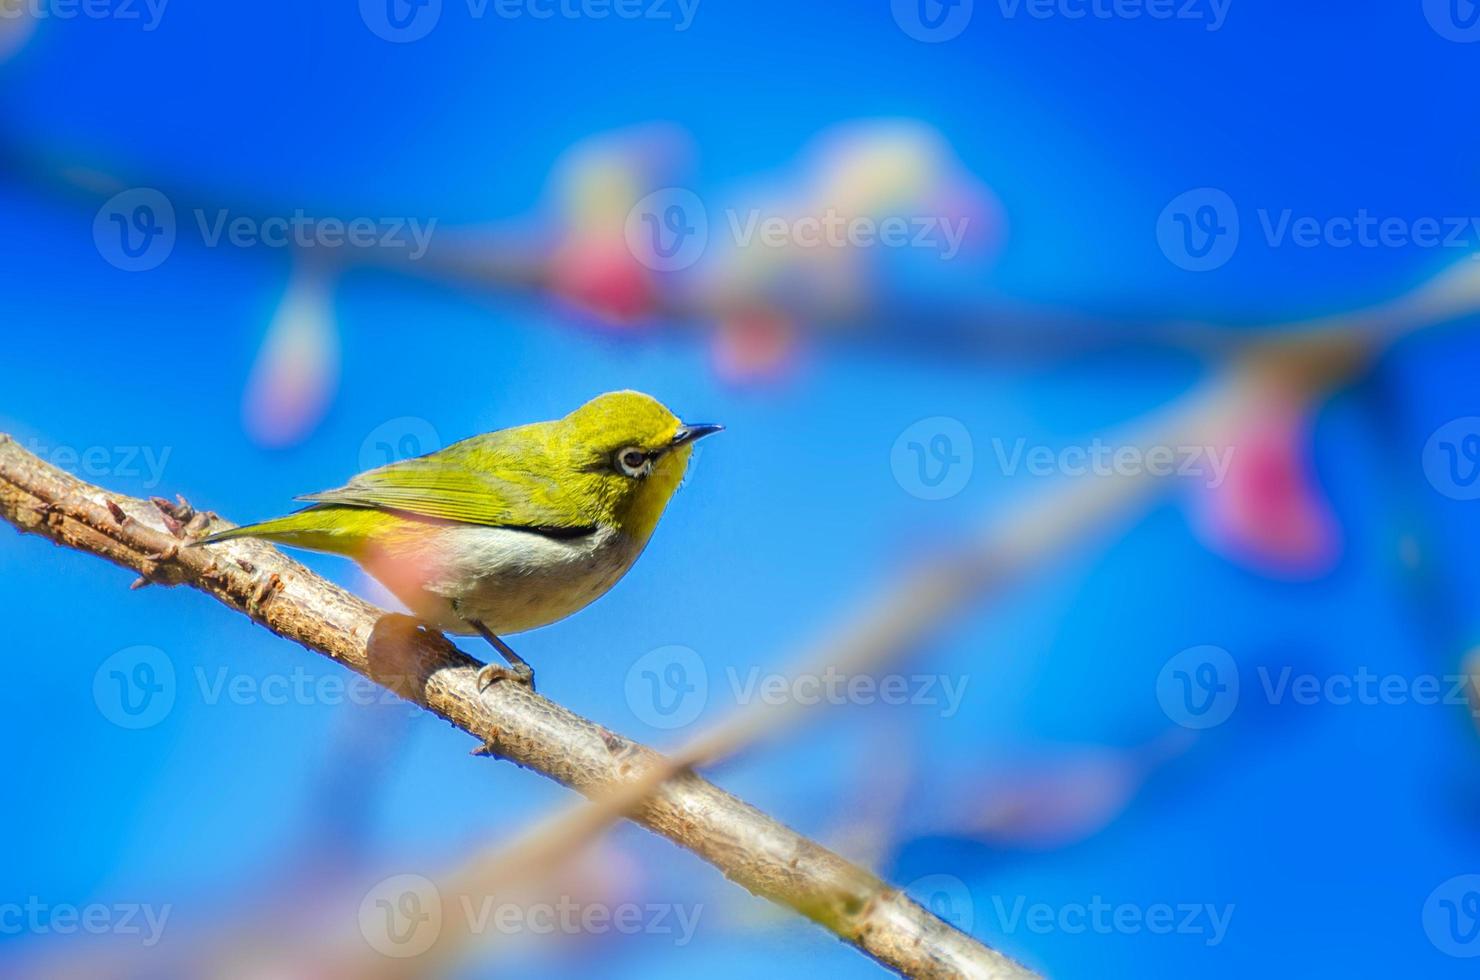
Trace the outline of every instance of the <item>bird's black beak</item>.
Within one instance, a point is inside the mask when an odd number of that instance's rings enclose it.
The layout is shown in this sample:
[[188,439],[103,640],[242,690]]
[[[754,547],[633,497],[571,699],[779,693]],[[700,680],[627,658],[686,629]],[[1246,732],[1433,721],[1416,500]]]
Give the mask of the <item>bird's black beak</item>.
[[722,431],[725,427],[717,424],[697,423],[681,425],[674,437],[670,448],[676,448],[698,440],[709,435]]

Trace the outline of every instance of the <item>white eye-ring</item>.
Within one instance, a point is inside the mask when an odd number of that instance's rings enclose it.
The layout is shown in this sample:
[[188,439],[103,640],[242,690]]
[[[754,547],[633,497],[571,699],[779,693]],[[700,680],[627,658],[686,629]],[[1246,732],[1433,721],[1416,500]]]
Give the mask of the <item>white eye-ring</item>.
[[652,462],[648,454],[639,448],[630,447],[619,451],[616,457],[617,468],[624,474],[630,477],[637,478],[645,477],[651,472]]

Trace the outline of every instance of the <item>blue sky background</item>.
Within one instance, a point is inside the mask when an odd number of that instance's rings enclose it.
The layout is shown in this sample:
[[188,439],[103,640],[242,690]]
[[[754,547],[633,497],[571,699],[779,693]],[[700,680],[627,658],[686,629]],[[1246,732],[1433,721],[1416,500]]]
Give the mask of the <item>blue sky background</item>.
[[[932,126],[999,199],[1008,223],[998,259],[951,288],[1080,312],[1253,324],[1343,312],[1396,297],[1468,254],[1466,249],[1266,247],[1255,212],[1445,218],[1480,214],[1471,85],[1480,47],[1442,37],[1418,1],[1296,5],[1232,0],[1225,21],[1035,17],[979,0],[959,38],[923,44],[902,31],[887,3],[702,0],[687,31],[664,21],[472,17],[462,0],[447,0],[435,30],[414,44],[380,40],[350,5],[168,6],[154,31],[124,19],[42,17],[32,40],[0,65],[0,195],[1,429],[45,450],[107,448],[103,484],[128,493],[175,493],[240,520],[282,512],[295,494],[338,484],[358,469],[363,445],[388,420],[421,419],[444,441],[565,412],[605,389],[641,388],[693,419],[723,421],[642,560],[611,594],[580,615],[517,641],[549,696],[628,735],[663,745],[682,735],[649,727],[623,694],[629,667],[670,643],[696,650],[711,680],[702,720],[725,714],[728,669],[775,668],[931,544],[1045,486],[992,469],[989,439],[1074,446],[1190,391],[1202,370],[1184,357],[1115,355],[1033,367],[815,345],[785,377],[739,387],[715,377],[706,343],[688,334],[614,337],[555,305],[361,270],[344,275],[331,299],[342,350],[338,390],[322,422],[292,448],[264,449],[242,428],[242,389],[291,270],[282,251],[209,248],[187,235],[160,268],[131,275],[104,262],[91,237],[97,202],[46,177],[86,169],[285,213],[434,216],[446,228],[520,219],[538,207],[560,154],[585,137],[661,120],[693,135],[695,187],[713,194],[786,167],[817,134],[842,121],[908,117]],[[1314,464],[1342,528],[1343,550],[1330,573],[1303,583],[1266,578],[1204,548],[1175,499],[1119,523],[957,625],[903,669],[969,679],[960,713],[848,708],[716,772],[718,782],[806,833],[827,837],[870,791],[880,745],[914,757],[882,874],[899,884],[946,873],[969,891],[973,933],[1052,976],[1469,976],[1426,935],[1425,902],[1444,881],[1480,871],[1480,750],[1465,706],[1268,704],[1257,671],[1451,676],[1474,641],[1480,503],[1449,499],[1423,478],[1424,443],[1441,424],[1480,414],[1475,337],[1463,328],[1414,336],[1382,359],[1372,380],[1319,406]],[[10,679],[0,690],[0,738],[10,745],[0,901],[173,903],[169,943],[269,883],[298,843],[353,705],[207,703],[195,676],[335,675],[338,669],[186,590],[127,591],[129,575],[102,563],[0,531],[0,590],[8,624]],[[569,794],[515,767],[467,757],[468,739],[435,719],[386,707],[399,726],[355,821],[356,857],[365,873],[430,872],[544,814]],[[768,915],[702,863],[629,827],[613,835],[634,894],[705,907],[691,946],[645,935],[506,967],[536,975],[583,970],[616,977],[876,976],[878,968],[811,927]],[[1100,746],[1124,763],[1175,743],[1104,829],[1061,847],[1009,846],[939,831],[945,814],[971,812],[985,771]],[[1028,904],[1233,905],[1227,936],[1035,931],[998,914],[1022,897]],[[1245,237],[1229,263],[1207,274],[1182,271],[1157,248],[1156,219],[1171,198],[1197,187],[1221,187],[1238,205]],[[1187,736],[1158,705],[1157,674],[1174,653],[1207,643],[1231,651],[1245,691],[1228,723]],[[893,478],[890,446],[918,418],[960,419],[978,446],[974,479],[949,501],[918,500]],[[93,674],[111,654],[138,644],[163,650],[180,680],[172,711],[138,732],[112,724],[93,698]],[[65,940],[4,932],[0,958],[65,947]],[[360,591],[368,586],[347,562],[310,555],[309,565]],[[1400,536],[1417,536],[1429,572],[1417,579],[1396,558]],[[123,463],[135,448],[165,462],[158,485]]]

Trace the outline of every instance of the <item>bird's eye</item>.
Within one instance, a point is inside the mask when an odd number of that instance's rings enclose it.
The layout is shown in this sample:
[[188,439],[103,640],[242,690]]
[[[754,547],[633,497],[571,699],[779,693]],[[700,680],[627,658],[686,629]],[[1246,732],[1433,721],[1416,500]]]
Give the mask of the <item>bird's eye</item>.
[[629,477],[638,477],[645,476],[649,467],[649,460],[647,454],[639,448],[630,448],[620,451],[617,457],[618,469]]

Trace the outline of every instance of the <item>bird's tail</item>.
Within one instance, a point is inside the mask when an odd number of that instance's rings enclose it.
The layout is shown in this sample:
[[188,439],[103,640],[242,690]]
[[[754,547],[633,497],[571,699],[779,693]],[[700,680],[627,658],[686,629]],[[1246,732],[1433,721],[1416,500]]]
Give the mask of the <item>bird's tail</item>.
[[293,532],[297,528],[292,515],[282,517],[223,530],[192,542],[196,546],[213,544],[246,537],[258,537],[271,540],[278,536]]
[[310,507],[297,512],[272,519],[220,531],[191,543],[195,545],[208,545],[243,538],[257,538],[295,547],[346,554],[358,542],[355,536],[344,533],[348,530],[329,508]]

